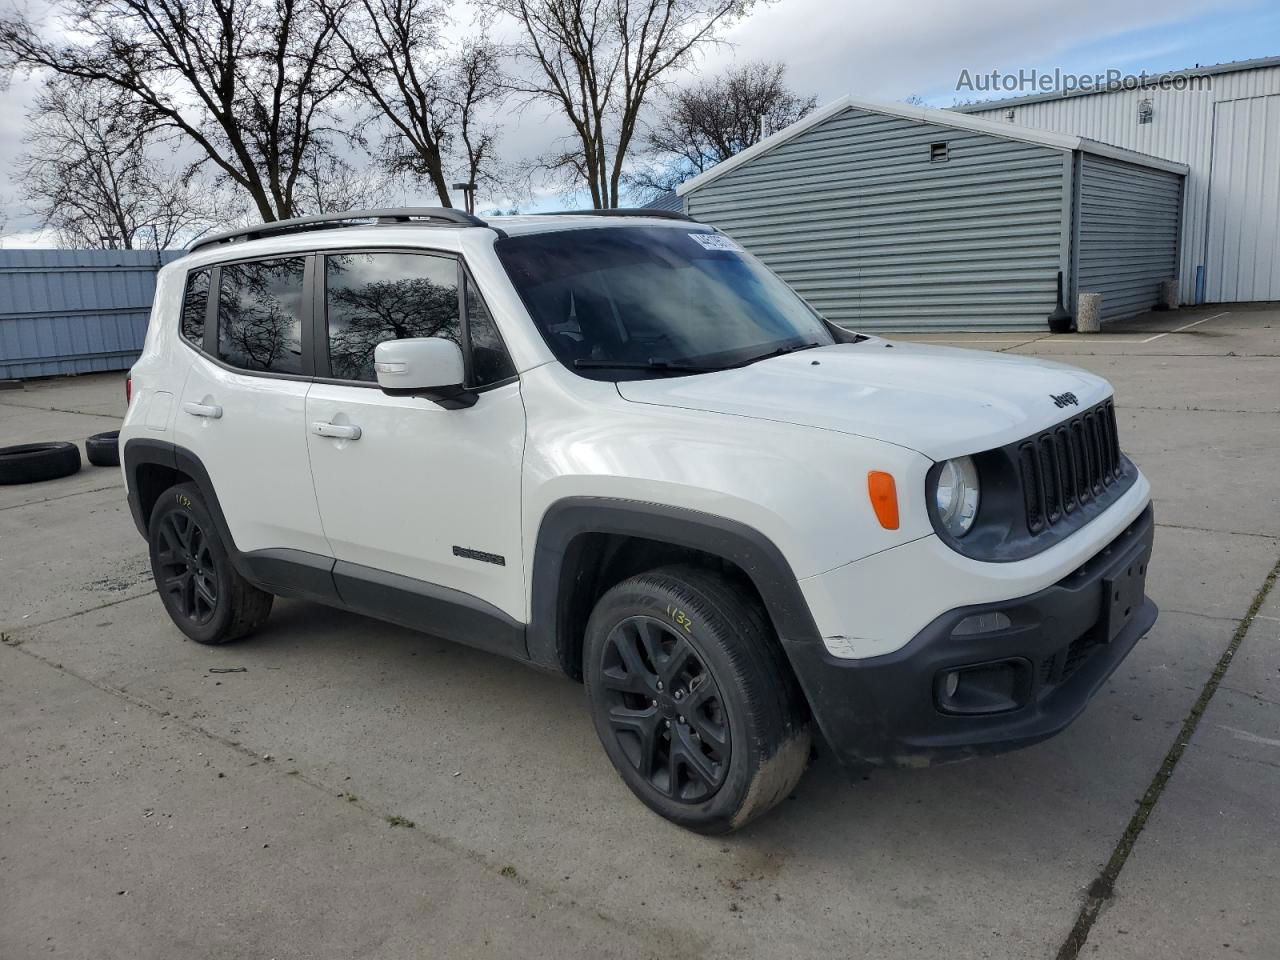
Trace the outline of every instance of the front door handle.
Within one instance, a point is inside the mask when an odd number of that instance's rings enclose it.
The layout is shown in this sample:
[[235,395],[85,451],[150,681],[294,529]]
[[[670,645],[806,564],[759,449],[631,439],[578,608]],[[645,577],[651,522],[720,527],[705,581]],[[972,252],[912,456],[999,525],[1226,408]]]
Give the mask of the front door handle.
[[313,422],[311,426],[312,432],[318,436],[350,440],[358,440],[362,434],[359,426],[347,424],[336,424],[328,422]]
[[186,413],[194,416],[213,419],[221,418],[223,411],[221,405],[200,403],[188,401],[183,403],[183,408]]

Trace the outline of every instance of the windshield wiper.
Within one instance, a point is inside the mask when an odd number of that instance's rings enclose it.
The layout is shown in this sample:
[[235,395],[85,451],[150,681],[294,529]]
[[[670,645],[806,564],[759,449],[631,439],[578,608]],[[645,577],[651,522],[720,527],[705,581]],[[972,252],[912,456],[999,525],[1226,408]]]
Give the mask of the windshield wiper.
[[696,373],[712,372],[724,368],[684,363],[680,361],[667,360],[659,358],[652,358],[645,360],[613,360],[580,358],[573,361],[573,366],[578,369],[610,369],[666,371]]
[[732,367],[742,367],[760,361],[812,348],[823,346],[823,344],[810,342],[796,345],[785,345],[768,352],[728,365]]

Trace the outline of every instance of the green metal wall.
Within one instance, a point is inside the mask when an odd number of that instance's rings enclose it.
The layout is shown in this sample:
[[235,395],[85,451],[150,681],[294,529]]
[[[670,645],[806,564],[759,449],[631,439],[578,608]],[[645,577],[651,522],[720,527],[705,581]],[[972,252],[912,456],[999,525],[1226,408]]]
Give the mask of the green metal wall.
[[[1043,330],[1055,303],[1058,270],[1068,270],[1071,212],[1072,155],[1066,150],[849,108],[688,194],[684,198],[689,215],[719,227],[758,256],[833,321],[863,330]],[[931,160],[931,144],[945,143],[947,160]]]

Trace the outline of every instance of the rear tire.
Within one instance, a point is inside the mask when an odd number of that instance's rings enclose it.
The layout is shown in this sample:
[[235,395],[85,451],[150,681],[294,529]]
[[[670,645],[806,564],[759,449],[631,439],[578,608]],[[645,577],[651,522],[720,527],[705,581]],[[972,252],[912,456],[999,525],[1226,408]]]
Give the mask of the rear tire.
[[812,737],[807,705],[765,614],[748,591],[717,574],[685,565],[653,570],[617,584],[600,598],[586,626],[584,674],[594,725],[609,758],[632,791],[651,809],[680,826],[706,835],[734,831],[773,807],[792,792],[808,764]]
[[202,644],[221,644],[243,637],[265,622],[270,612],[274,596],[251,585],[235,569],[196,484],[186,483],[171,487],[160,495],[150,517],[148,536],[153,575],[164,606],[176,625],[191,639]]

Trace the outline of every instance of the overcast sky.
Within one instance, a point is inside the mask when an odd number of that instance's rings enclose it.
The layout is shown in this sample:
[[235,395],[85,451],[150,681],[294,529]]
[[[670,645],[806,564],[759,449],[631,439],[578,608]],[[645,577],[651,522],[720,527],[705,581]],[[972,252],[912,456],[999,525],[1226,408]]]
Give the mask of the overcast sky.
[[[1016,72],[1023,69],[1093,73],[1111,69],[1151,72],[1280,54],[1280,5],[1271,0],[1163,0],[1159,3],[1106,0],[926,0],[917,3],[822,0],[780,0],[757,8],[750,18],[727,32],[727,43],[704,52],[696,68],[698,73],[713,73],[734,62],[782,59],[796,91],[815,94],[822,103],[846,94],[894,100],[917,94],[936,106],[952,105],[960,73]],[[0,95],[0,198],[8,221],[6,246],[32,244],[34,226],[11,180],[14,160],[20,152],[25,113],[38,81],[17,76]],[[532,108],[503,117],[502,153],[512,159],[526,158],[545,150],[554,127],[538,109]],[[565,199],[549,193],[519,199],[524,209],[559,207]],[[480,198],[482,208],[502,198]],[[0,0],[1,9],[23,0]],[[416,200],[432,202],[427,194]]]

